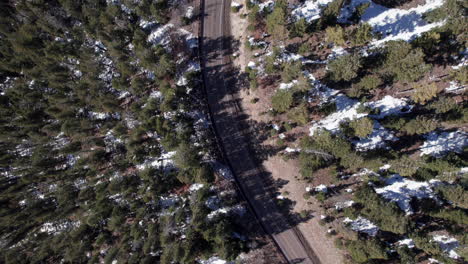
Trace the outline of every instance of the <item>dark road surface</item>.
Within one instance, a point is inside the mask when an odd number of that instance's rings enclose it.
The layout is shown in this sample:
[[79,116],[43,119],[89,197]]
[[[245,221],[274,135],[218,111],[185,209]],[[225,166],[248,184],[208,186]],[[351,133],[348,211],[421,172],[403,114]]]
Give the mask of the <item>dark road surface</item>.
[[240,108],[235,89],[235,74],[229,58],[230,52],[230,27],[229,22],[230,0],[202,0],[202,8],[203,12],[202,29],[203,38],[202,45],[202,62],[204,70],[204,76],[210,110],[218,138],[242,192],[267,233],[271,235],[289,263],[320,264],[319,260],[297,229],[289,225],[286,219],[276,204],[274,190],[265,183],[268,176],[255,159],[248,142],[248,129],[240,123],[245,117]]

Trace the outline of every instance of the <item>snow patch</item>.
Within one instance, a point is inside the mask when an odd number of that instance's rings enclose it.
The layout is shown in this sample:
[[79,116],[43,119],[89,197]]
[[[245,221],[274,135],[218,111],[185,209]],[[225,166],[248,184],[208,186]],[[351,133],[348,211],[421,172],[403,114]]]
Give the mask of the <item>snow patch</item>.
[[437,242],[443,251],[448,254],[450,258],[457,259],[459,258],[459,255],[455,251],[460,245],[457,239],[443,235],[437,235],[433,236],[433,241]]
[[303,3],[303,4],[296,8],[292,10],[292,16],[293,16],[298,20],[302,19],[303,18],[309,23],[320,18],[322,8],[326,6],[330,3],[334,1],[332,0],[308,0]]
[[393,133],[387,130],[383,127],[381,126],[379,122],[374,122],[374,125],[373,132],[367,137],[353,142],[355,145],[357,151],[366,151],[378,148],[382,148],[386,146],[385,141],[396,141],[397,139],[398,138],[393,135]]
[[398,115],[410,112],[413,106],[408,105],[407,101],[405,98],[399,99],[401,98],[395,98],[391,96],[388,95],[386,96],[380,100],[367,103],[367,107],[368,106],[374,109],[378,109],[379,110],[379,114],[374,115],[370,115],[374,118],[381,119],[387,116],[392,115]]
[[410,41],[424,33],[436,27],[442,26],[445,22],[445,21],[428,24],[423,18],[423,14],[440,7],[444,4],[444,0],[426,0],[425,4],[409,9],[388,8],[375,3],[370,0],[352,0],[350,4],[342,8],[341,13],[338,19],[341,22],[347,22],[358,5],[369,3],[369,6],[361,17],[361,22],[370,24],[373,28],[374,32],[378,32],[382,34],[383,38],[372,43],[372,45],[378,46],[390,40],[399,40]]
[[377,226],[369,220],[360,216],[357,219],[353,220],[347,217],[344,219],[343,223],[349,225],[349,228],[357,232],[360,232],[365,233],[371,236],[375,236],[379,230],[378,226]]
[[435,157],[440,157],[449,152],[453,152],[460,153],[467,144],[468,146],[468,133],[461,131],[456,131],[452,132],[444,132],[440,133],[434,132],[429,133],[426,137],[426,140],[421,148],[421,156],[426,155],[431,155]]
[[409,248],[414,248],[415,246],[415,244],[413,240],[409,238],[405,238],[407,239],[403,239],[396,242],[397,245],[400,246],[407,246]]
[[397,174],[394,174],[389,178],[385,180],[387,186],[380,188],[375,188],[376,192],[386,199],[396,203],[407,215],[412,214],[413,210],[410,205],[410,202],[413,197],[418,199],[427,198],[435,199],[437,202],[437,198],[434,193],[432,188],[439,183],[439,181],[433,180],[426,182],[419,182],[407,179]]

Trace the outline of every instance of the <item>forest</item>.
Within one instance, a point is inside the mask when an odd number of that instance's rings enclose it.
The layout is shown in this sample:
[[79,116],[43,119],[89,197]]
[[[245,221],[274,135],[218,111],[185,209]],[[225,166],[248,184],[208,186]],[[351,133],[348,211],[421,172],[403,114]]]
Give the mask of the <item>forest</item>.
[[206,107],[201,93],[196,36],[181,28],[196,22],[193,5],[181,21],[171,21],[170,13],[178,8],[177,1],[89,0],[11,0],[0,3],[0,145],[0,231],[0,263],[190,263],[216,255],[227,260],[237,257],[245,247],[244,231],[234,219],[245,213],[230,182],[222,177],[223,165],[216,161],[217,153],[206,116]]

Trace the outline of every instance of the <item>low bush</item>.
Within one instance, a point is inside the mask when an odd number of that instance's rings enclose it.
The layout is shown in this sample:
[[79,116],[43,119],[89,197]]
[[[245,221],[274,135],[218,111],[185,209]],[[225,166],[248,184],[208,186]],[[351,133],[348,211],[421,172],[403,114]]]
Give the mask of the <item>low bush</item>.
[[379,77],[376,75],[368,75],[364,77],[355,85],[358,87],[358,88],[366,91],[370,91],[375,89],[377,88],[383,84],[383,82],[380,77]]
[[373,189],[373,188],[367,185],[363,185],[355,192],[355,201],[362,205],[363,209],[359,213],[378,225],[382,230],[392,232],[398,234],[406,234],[411,228],[411,223],[405,216],[405,215],[394,202],[389,202],[378,195]]
[[468,209],[468,190],[467,190],[460,185],[444,185],[437,188],[437,190],[438,194],[455,205],[461,208]]
[[357,28],[352,31],[351,32],[349,38],[354,46],[360,46],[365,44],[372,40],[373,36],[372,31],[372,26],[366,23],[362,23],[364,24],[360,24]]
[[435,83],[431,83],[429,84],[424,82],[422,83],[414,83],[412,86],[414,90],[414,91],[411,97],[414,102],[418,103],[425,105],[424,104],[436,96],[438,92],[438,89]]
[[274,110],[280,113],[286,112],[292,105],[293,103],[293,95],[292,91],[284,89],[280,89],[273,95],[271,99],[272,107]]
[[349,54],[341,56],[336,59],[331,61],[328,65],[329,69],[329,75],[332,81],[349,81],[353,79],[358,76],[358,72],[362,66],[359,54],[353,53],[355,54]]
[[385,49],[385,61],[382,66],[381,71],[397,81],[408,82],[413,82],[418,80],[423,77],[424,74],[429,71],[431,67],[424,62],[424,53],[420,48],[414,49],[406,41],[389,41]]
[[436,129],[438,125],[436,120],[423,116],[418,116],[414,119],[412,119],[404,125],[401,129],[404,132],[409,135],[418,135],[425,134],[432,131]]
[[342,46],[346,43],[344,31],[342,27],[338,25],[338,26],[331,27],[327,27],[326,30],[326,40],[329,42],[331,42],[339,46]]
[[309,111],[307,107],[307,105],[303,104],[300,105],[292,109],[288,114],[288,116],[289,120],[300,125],[306,125],[309,121]]
[[353,260],[359,263],[365,263],[371,260],[387,260],[388,258],[385,247],[379,240],[373,238],[368,240],[360,239],[354,241],[352,240],[347,242],[346,247],[351,256]]

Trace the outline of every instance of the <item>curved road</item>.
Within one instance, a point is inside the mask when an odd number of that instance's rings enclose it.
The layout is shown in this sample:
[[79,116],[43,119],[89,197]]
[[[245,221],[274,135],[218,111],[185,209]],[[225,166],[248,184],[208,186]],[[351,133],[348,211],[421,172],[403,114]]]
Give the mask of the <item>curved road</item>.
[[267,185],[269,175],[256,162],[247,139],[248,129],[241,124],[245,118],[239,105],[237,95],[235,91],[235,73],[230,61],[230,30],[229,17],[230,7],[230,0],[201,0],[201,16],[201,34],[203,38],[201,42],[203,77],[205,81],[208,102],[215,131],[226,158],[235,176],[240,189],[263,228],[274,240],[289,263],[320,264],[318,258],[297,229],[289,225],[285,217],[275,203],[275,190]]

